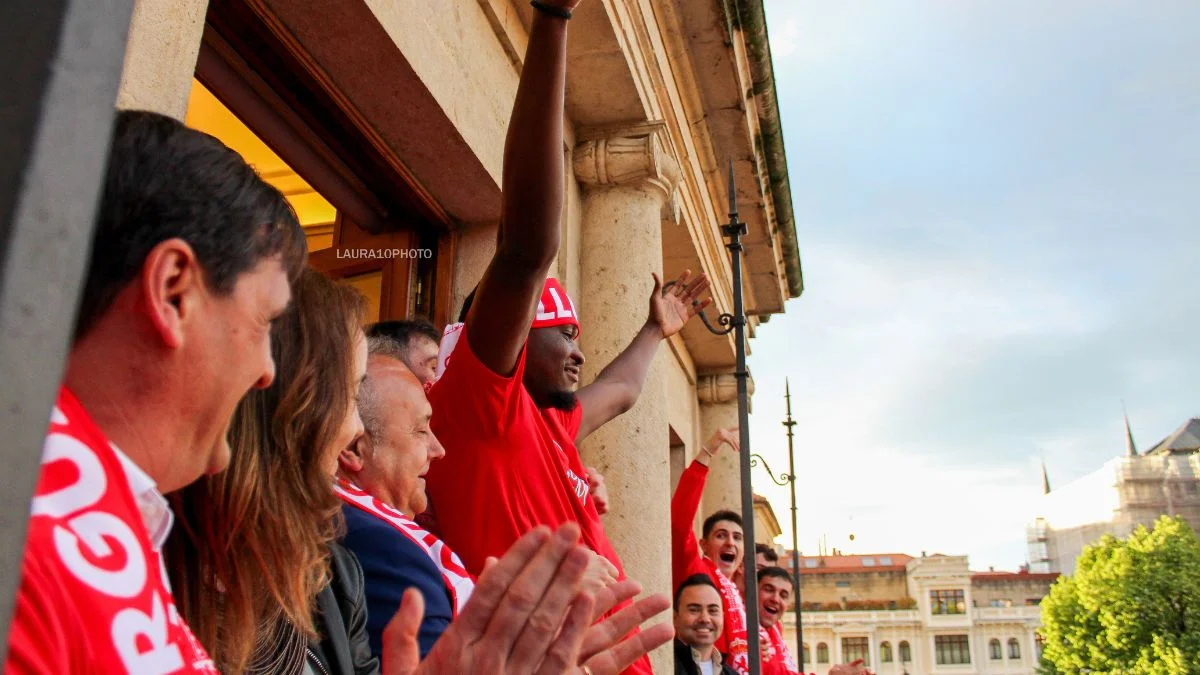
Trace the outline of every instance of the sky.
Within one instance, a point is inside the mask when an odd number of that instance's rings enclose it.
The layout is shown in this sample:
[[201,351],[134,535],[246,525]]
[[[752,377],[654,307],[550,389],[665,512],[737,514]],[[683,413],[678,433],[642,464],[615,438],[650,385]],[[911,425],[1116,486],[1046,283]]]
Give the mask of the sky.
[[[1035,513],[1044,459],[1052,485],[1070,482],[1124,452],[1123,404],[1140,448],[1147,448],[1200,412],[1200,278],[1200,3],[1192,1],[998,0],[765,0],[806,291],[757,331],[749,362],[755,382],[751,443],[777,473],[787,469],[783,378],[790,378],[799,492],[799,540],[802,553],[816,553],[819,538],[841,551],[967,554],[973,569],[1015,569],[1027,560],[1024,529]],[[755,468],[755,490],[770,498],[790,544],[789,496]]]

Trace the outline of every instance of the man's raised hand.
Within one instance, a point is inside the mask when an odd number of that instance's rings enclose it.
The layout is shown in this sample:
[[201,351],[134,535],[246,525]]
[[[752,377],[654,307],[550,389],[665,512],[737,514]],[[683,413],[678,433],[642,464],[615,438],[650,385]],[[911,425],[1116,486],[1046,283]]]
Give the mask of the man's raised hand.
[[727,446],[734,452],[740,452],[740,442],[739,427],[729,427],[727,428],[718,428],[701,448],[700,452],[696,456],[695,461],[707,466],[722,446]]
[[702,273],[692,279],[690,270],[687,270],[664,291],[662,282],[657,274],[653,273],[654,286],[650,299],[650,309],[649,320],[660,328],[663,338],[669,337],[679,332],[688,321],[711,303],[711,298],[700,300],[701,296],[708,290],[710,284],[706,275]]

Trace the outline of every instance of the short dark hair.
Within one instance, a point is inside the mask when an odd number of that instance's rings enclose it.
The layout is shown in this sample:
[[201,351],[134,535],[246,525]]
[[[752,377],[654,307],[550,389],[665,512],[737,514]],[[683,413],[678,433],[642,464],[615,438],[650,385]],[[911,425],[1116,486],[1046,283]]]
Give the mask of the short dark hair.
[[180,238],[192,247],[211,288],[220,295],[231,292],[239,276],[270,256],[279,254],[290,279],[293,283],[305,266],[308,245],[294,211],[279,190],[265,182],[241,156],[210,135],[188,128],[174,118],[146,111],[118,111],[116,118],[74,339],[84,336],[111,306],[119,292],[137,276],[150,250],[167,239]]
[[728,521],[736,523],[739,527],[743,526],[741,515],[731,510],[719,510],[706,518],[702,527],[702,538],[707,538],[716,524],[721,521]]
[[701,573],[697,573],[686,578],[675,591],[673,600],[675,609],[678,609],[681,595],[684,590],[689,587],[705,585],[713,588],[719,592],[715,584],[707,574]]
[[756,543],[755,548],[756,555],[761,554],[769,561],[775,563],[779,562],[779,555],[769,544],[761,543]]
[[371,338],[385,337],[395,340],[401,345],[407,348],[410,339],[416,336],[426,337],[438,344],[441,336],[431,322],[423,317],[415,317],[411,319],[376,322],[366,329],[366,337]]
[[463,302],[463,305],[458,316],[458,323],[465,323],[468,312],[473,303],[477,289],[477,286],[468,293]]
[[766,567],[757,572],[757,581],[760,582],[766,578],[777,578],[785,580],[794,588],[795,584],[793,577],[788,571],[781,567],[775,566]]

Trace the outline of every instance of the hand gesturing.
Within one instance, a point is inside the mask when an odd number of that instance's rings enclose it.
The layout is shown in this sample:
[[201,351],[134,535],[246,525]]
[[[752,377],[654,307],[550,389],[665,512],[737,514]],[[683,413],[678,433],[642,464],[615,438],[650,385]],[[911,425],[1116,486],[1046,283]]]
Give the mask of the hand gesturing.
[[664,338],[678,333],[689,320],[711,303],[711,298],[699,299],[711,285],[704,272],[692,279],[690,270],[687,270],[664,291],[662,282],[657,274],[652,274],[655,284],[650,300],[650,321],[659,327]]

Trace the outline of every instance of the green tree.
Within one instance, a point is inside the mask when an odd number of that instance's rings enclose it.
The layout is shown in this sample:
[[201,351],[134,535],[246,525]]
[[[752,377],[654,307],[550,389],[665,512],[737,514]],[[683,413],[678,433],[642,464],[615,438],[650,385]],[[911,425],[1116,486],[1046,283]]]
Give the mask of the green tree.
[[1046,642],[1040,669],[1046,674],[1091,672],[1118,675],[1200,675],[1200,540],[1184,520],[1164,516],[1158,520],[1152,531],[1140,526],[1126,541],[1108,535],[1083,551],[1074,576],[1059,578],[1042,604],[1042,633]]

